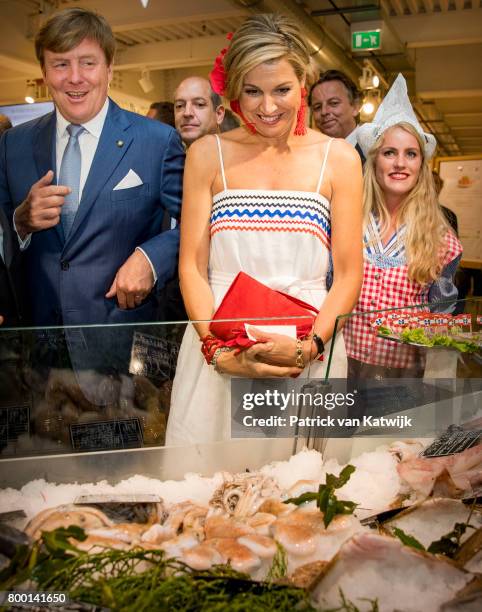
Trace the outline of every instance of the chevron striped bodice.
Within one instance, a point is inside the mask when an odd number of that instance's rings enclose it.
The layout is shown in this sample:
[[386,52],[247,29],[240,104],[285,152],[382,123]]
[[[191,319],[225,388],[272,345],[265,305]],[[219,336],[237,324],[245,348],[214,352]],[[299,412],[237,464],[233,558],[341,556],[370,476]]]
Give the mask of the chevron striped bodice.
[[229,189],[226,183],[220,141],[218,137],[218,146],[224,190],[214,195],[210,221],[211,244],[210,249],[209,274],[211,285],[228,286],[236,274],[241,270],[274,288],[297,294],[305,289],[313,290],[320,289],[324,292],[331,237],[330,201],[318,192],[323,178],[330,142],[327,147],[318,182],[316,191],[250,189]]

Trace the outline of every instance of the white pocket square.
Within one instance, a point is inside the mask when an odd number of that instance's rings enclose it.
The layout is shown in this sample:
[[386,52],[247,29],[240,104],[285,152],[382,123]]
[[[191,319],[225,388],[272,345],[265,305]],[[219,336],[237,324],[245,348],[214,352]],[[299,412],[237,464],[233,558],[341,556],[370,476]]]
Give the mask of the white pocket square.
[[131,168],[126,176],[114,187],[114,190],[118,190],[132,188],[143,184],[143,182],[139,176]]

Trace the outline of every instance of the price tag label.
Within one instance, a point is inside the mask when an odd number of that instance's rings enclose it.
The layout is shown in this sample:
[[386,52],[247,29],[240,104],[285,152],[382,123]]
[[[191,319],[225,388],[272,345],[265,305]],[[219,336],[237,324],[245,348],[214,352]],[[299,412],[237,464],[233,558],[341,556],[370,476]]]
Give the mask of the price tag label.
[[30,405],[26,404],[20,406],[0,407],[0,447],[5,445],[10,441],[15,440],[22,434],[29,433],[30,415]]
[[453,425],[421,453],[423,457],[429,457],[446,456],[461,452],[477,444],[482,434],[482,430],[473,430],[467,431],[459,426]]
[[79,451],[114,450],[130,448],[138,448],[143,446],[143,440],[141,424],[138,418],[116,420],[88,423],[74,424],[70,425],[70,434],[73,451]]
[[139,332],[135,332],[133,338],[129,368],[131,374],[143,376],[159,381],[173,379],[176,366],[179,348],[178,344],[166,339]]

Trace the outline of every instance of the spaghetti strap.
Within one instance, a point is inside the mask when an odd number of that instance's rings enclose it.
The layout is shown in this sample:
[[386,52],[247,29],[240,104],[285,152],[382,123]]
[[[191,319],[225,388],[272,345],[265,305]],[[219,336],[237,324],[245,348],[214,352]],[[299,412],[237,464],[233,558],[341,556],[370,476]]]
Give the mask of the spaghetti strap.
[[319,193],[323,178],[326,164],[329,152],[330,146],[334,138],[330,138],[326,147],[326,150],[324,158],[322,165],[320,174],[318,182],[316,189],[316,193]]
[[226,181],[224,167],[222,152],[220,139],[217,133],[215,136],[217,143],[219,155],[220,164],[223,183],[223,187],[225,191],[227,190],[227,186]]

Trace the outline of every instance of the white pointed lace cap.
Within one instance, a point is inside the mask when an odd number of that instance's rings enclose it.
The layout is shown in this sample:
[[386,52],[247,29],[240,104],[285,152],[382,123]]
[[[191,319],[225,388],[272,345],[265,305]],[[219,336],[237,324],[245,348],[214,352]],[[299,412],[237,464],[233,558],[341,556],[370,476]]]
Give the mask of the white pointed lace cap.
[[431,134],[424,132],[415,114],[409,99],[407,89],[406,82],[402,74],[399,74],[378,108],[372,122],[363,124],[358,127],[356,133],[358,142],[365,156],[366,156],[381,134],[390,127],[402,122],[410,123],[420,135],[425,144],[424,148],[426,159],[431,159],[437,145],[435,137]]

